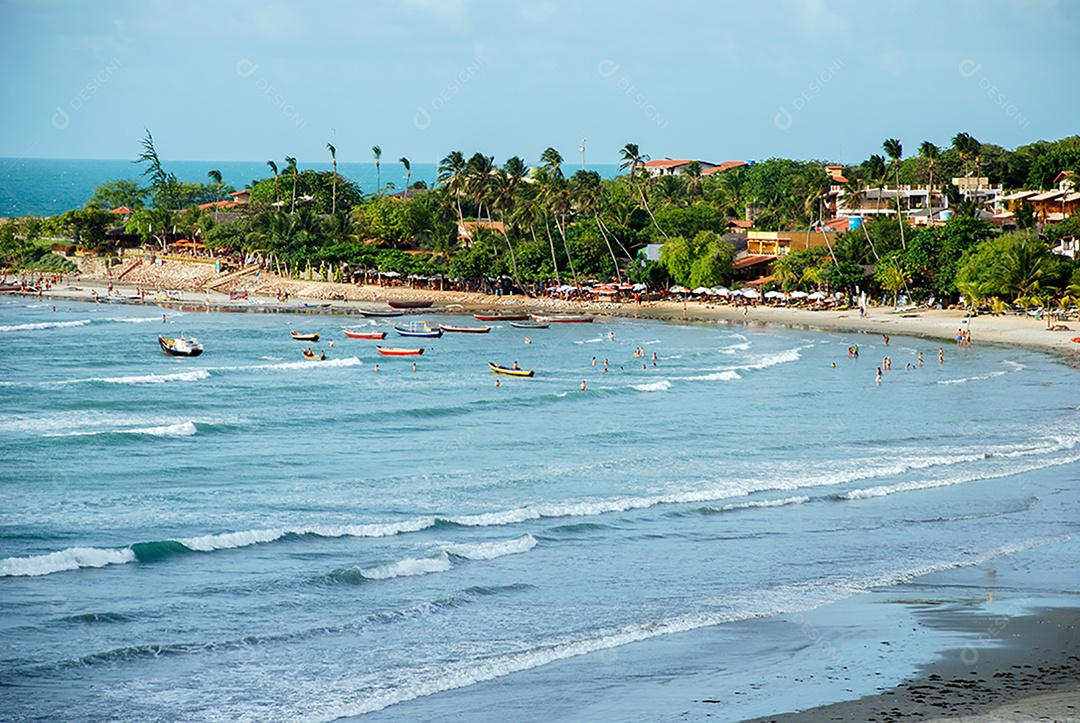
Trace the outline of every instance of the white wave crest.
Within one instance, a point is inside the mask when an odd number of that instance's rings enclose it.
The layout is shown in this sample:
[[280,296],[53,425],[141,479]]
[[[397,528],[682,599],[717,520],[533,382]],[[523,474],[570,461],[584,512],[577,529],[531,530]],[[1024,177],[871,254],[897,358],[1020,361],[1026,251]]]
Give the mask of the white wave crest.
[[452,567],[449,557],[445,552],[437,556],[428,558],[409,558],[388,564],[360,570],[360,574],[367,579],[378,580],[407,576],[414,576],[448,571]]
[[445,518],[450,522],[466,526],[493,526],[514,524],[529,520],[539,519],[541,515],[538,511],[528,508],[519,508],[510,510]]
[[0,560],[0,576],[39,576],[83,568],[97,568],[113,564],[122,564],[134,562],[136,558],[134,553],[130,548],[120,549],[107,549],[78,547],[47,554]]
[[446,553],[471,560],[489,560],[508,555],[524,553],[533,549],[539,543],[530,533],[518,538],[479,543],[454,545],[446,548]]
[[695,376],[679,377],[678,379],[689,381],[734,381],[742,378],[738,372],[733,370],[725,370],[708,374]]
[[159,384],[175,382],[193,382],[210,378],[210,372],[204,368],[190,371],[168,374],[154,374],[113,377],[107,377],[72,380],[72,382],[96,382],[116,384]]
[[742,351],[746,351],[751,347],[751,343],[748,341],[743,341],[718,349],[719,353],[724,354],[732,355]]
[[214,371],[237,371],[260,370],[286,370],[351,367],[363,364],[357,356],[336,359],[329,359],[316,362],[305,360],[294,362],[241,366],[215,367]]
[[670,382],[666,380],[659,380],[657,381],[643,384],[631,385],[635,390],[646,392],[650,392],[665,391],[671,389],[672,386]]
[[768,500],[752,501],[740,503],[733,503],[710,509],[715,511],[726,512],[742,509],[765,508],[777,507],[802,504],[809,501],[810,498],[806,496],[797,496],[787,498],[772,500]]
[[84,326],[90,324],[91,320],[77,320],[75,321],[51,322],[32,323],[4,326],[0,326],[0,333],[5,332],[34,331],[55,328],[67,328]]
[[955,379],[943,380],[937,381],[937,384],[945,385],[958,384],[985,380],[1005,375],[1008,372],[1002,371],[995,371],[987,374]]

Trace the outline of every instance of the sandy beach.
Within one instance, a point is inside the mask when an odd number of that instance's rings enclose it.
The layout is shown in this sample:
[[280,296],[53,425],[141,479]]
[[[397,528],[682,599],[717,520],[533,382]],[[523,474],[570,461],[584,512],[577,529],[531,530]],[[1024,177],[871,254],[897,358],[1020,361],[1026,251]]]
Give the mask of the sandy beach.
[[987,633],[995,644],[973,643],[942,655],[939,660],[921,668],[920,675],[880,694],[788,714],[759,718],[747,723],[816,723],[820,721],[962,721],[966,723],[999,723],[1029,721],[1080,722],[1080,611],[1075,608],[1045,608],[1014,616],[993,615],[988,612],[950,611],[929,613],[927,626],[955,632],[975,639]]
[[[956,309],[870,307],[862,317],[857,309],[821,310],[765,305],[736,306],[702,301],[610,302],[587,303],[557,299],[491,295],[458,291],[442,291],[401,286],[362,285],[286,279],[267,272],[257,277],[214,273],[212,265],[171,262],[163,265],[135,268],[122,279],[110,282],[99,269],[87,268],[42,294],[43,298],[91,301],[108,298],[108,285],[113,283],[113,296],[109,301],[135,303],[140,289],[145,295],[141,303],[173,307],[222,311],[284,311],[356,314],[360,308],[384,305],[387,300],[434,300],[434,305],[423,313],[469,313],[514,309],[541,314],[563,312],[586,313],[601,317],[626,317],[691,322],[781,326],[864,333],[913,336],[938,341],[947,354],[950,346],[955,346],[958,330],[970,331],[973,344],[988,343],[1042,350],[1074,360],[1080,360],[1080,344],[1071,340],[1080,337],[1080,321],[1055,321],[1050,331],[1046,320],[1029,315],[981,315],[969,318],[965,311]],[[159,289],[179,290],[180,300],[167,300]],[[230,291],[247,291],[248,300],[230,299]],[[287,293],[287,302],[278,298]]]

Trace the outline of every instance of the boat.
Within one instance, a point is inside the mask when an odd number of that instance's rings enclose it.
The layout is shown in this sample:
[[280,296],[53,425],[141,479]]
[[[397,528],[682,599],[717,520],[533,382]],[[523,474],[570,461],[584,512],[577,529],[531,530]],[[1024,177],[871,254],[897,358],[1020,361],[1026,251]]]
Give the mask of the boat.
[[391,308],[398,309],[415,309],[428,308],[432,306],[434,300],[388,300],[387,303]]
[[360,339],[368,339],[381,340],[385,338],[388,332],[383,331],[357,331],[346,328],[343,327],[343,332],[347,338]]
[[159,344],[165,354],[173,356],[179,356],[192,357],[199,356],[204,350],[203,346],[195,337],[187,337],[182,334],[177,338],[169,338],[162,336],[158,336]]
[[291,330],[290,335],[294,340],[301,341],[308,341],[315,342],[319,340],[320,336],[318,333],[308,333],[306,334],[298,332],[295,330]]
[[522,321],[527,320],[530,318],[528,314],[503,314],[498,313],[489,315],[479,314],[473,314],[474,318],[480,321]]
[[555,323],[591,323],[594,317],[581,315],[579,316],[540,316],[532,315],[532,321]]
[[528,377],[534,376],[535,372],[534,370],[525,370],[502,366],[493,362],[488,362],[489,368],[494,372],[513,376]]
[[430,338],[438,338],[442,336],[443,332],[441,328],[437,327],[431,327],[424,323],[412,324],[407,328],[403,328],[398,326],[394,326],[394,330],[401,336],[409,337]]
[[362,316],[369,317],[393,317],[402,316],[405,312],[392,309],[369,309],[361,308],[357,310]]
[[509,323],[513,328],[534,329],[543,329],[549,327],[549,322],[545,321],[514,321]]
[[304,358],[310,361],[319,361],[326,360],[325,352],[319,353],[321,354],[316,354],[309,349],[305,349],[303,353]]
[[385,347],[376,345],[376,349],[380,354],[392,356],[398,356],[419,355],[423,354],[423,348],[401,348]]
[[443,332],[480,334],[490,332],[492,327],[488,326],[482,326],[478,327],[470,326],[455,326],[440,324],[439,327]]

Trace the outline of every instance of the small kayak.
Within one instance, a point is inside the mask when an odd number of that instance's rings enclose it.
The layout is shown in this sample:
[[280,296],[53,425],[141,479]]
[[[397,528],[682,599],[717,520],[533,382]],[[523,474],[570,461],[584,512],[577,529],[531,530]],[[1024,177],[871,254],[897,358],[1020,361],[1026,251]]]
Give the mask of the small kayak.
[[516,321],[510,322],[510,326],[515,328],[530,329],[544,329],[549,327],[549,322],[545,321]]

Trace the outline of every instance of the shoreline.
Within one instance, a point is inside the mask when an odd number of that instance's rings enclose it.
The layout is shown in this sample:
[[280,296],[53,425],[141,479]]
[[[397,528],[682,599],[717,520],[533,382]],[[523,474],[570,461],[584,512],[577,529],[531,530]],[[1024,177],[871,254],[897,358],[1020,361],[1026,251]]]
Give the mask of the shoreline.
[[1080,607],[1037,607],[1012,615],[1013,610],[996,614],[986,607],[976,611],[953,609],[927,611],[921,615],[926,627],[958,635],[968,643],[945,651],[934,661],[920,666],[917,674],[880,693],[806,709],[749,719],[742,723],[816,723],[820,721],[951,721],[969,723],[1004,723],[1008,721],[1080,721]]
[[[870,307],[863,318],[856,309],[819,310],[761,305],[735,306],[705,302],[662,301],[637,303],[598,302],[594,303],[512,296],[492,296],[474,292],[448,291],[287,280],[269,275],[264,283],[274,289],[289,291],[289,301],[279,302],[271,295],[255,293],[247,300],[232,300],[228,293],[216,291],[185,291],[183,300],[158,300],[151,294],[140,300],[134,297],[141,285],[125,281],[114,281],[114,296],[107,296],[108,279],[85,274],[40,294],[41,298],[55,301],[70,300],[152,306],[192,311],[279,313],[315,313],[359,316],[362,308],[384,307],[387,299],[413,300],[430,299],[435,302],[429,309],[405,310],[408,315],[472,314],[484,311],[519,311],[539,314],[584,313],[600,318],[639,318],[688,323],[725,323],[730,325],[771,326],[828,331],[897,335],[933,340],[944,350],[956,345],[957,330],[970,330],[974,345],[987,343],[1031,349],[1050,353],[1080,367],[1080,344],[1070,339],[1080,337],[1080,321],[1056,323],[1057,330],[1047,330],[1046,321],[1023,315],[982,315],[968,318],[966,311],[945,309]],[[28,292],[3,292],[14,296],[38,296]]]

